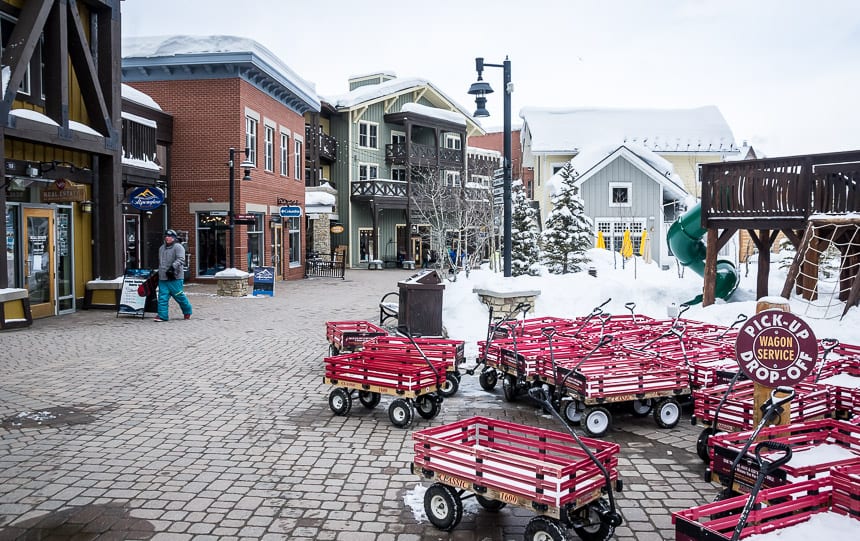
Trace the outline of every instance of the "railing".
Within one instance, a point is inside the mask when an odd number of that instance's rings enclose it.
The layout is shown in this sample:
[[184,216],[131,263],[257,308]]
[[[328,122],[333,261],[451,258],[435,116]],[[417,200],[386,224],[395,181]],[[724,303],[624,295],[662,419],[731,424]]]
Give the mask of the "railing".
[[848,152],[723,163],[705,164],[699,167],[702,183],[702,222],[705,227],[743,227],[740,222],[767,221],[775,228],[800,226],[812,213],[843,213],[860,211],[860,200],[858,196],[858,181],[860,177],[860,152]]
[[311,126],[306,126],[305,132],[306,136],[306,155],[310,157],[313,151],[312,144],[313,146],[314,137],[318,135],[318,142],[319,156],[332,162],[336,161],[337,157],[337,139],[319,129],[316,129]]
[[[429,165],[436,164],[437,160],[437,150],[435,146],[415,143],[409,144],[409,152],[407,152],[407,143],[398,143],[394,144],[387,144],[385,150],[387,163],[392,164],[405,164],[409,163],[423,165]],[[462,151],[458,149],[439,148],[438,155],[438,162],[440,166],[462,166],[463,162]]]
[[329,277],[345,279],[345,260],[343,253],[338,252],[328,255],[323,255],[313,254],[306,259],[305,270],[305,277]]
[[407,194],[407,182],[384,179],[374,179],[370,180],[351,181],[351,196],[355,198],[366,199],[377,197],[387,197],[406,198]]
[[122,118],[122,148],[126,157],[134,159],[143,160],[154,161],[156,154],[156,128],[128,119]]

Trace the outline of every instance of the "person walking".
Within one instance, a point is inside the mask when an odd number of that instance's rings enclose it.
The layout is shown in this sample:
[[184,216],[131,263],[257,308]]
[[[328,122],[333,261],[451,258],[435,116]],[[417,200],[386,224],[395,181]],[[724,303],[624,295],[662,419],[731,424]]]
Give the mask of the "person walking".
[[159,276],[158,291],[158,313],[154,321],[159,322],[168,321],[169,317],[168,308],[169,298],[173,297],[179,305],[185,320],[190,319],[192,312],[192,307],[183,290],[185,250],[181,243],[177,241],[177,232],[169,228],[164,234],[164,243],[159,249],[159,265],[158,272]]

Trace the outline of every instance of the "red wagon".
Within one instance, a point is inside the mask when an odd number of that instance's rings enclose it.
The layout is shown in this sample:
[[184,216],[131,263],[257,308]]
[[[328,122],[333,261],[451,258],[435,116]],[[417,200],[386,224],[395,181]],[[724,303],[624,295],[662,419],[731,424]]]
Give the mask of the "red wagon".
[[336,355],[342,352],[353,352],[361,349],[365,342],[381,336],[385,336],[389,333],[384,329],[367,321],[359,320],[350,320],[348,321],[334,321],[326,322],[326,338],[330,345],[330,355]]
[[351,409],[353,393],[357,392],[360,403],[367,409],[372,409],[379,404],[382,395],[391,395],[396,397],[391,403],[388,410],[390,422],[397,427],[406,427],[412,422],[414,408],[424,419],[433,419],[439,412],[443,397],[437,393],[445,382],[445,362],[387,352],[371,351],[361,351],[352,353],[326,357],[324,361],[325,369],[324,382],[335,387],[329,395],[329,406],[336,415],[347,415]]
[[[825,419],[803,423],[766,427],[760,431],[757,440],[767,440],[781,442],[790,446],[792,450],[791,460],[764,476],[762,487],[768,488],[815,478],[827,474],[832,467],[860,463],[860,426],[842,420]],[[751,434],[751,430],[711,436],[710,445],[712,454],[711,465],[706,476],[736,493],[748,493],[759,474],[757,457],[750,451],[738,460],[737,468],[731,468]]]
[[[843,530],[847,538],[852,538],[850,531],[860,531],[860,465],[833,467],[828,476],[811,480],[783,485],[758,492],[740,533],[740,539],[756,534],[779,532],[786,535],[788,529],[803,523],[820,514],[818,520],[827,518],[826,513],[835,513],[855,522]],[[749,500],[747,494],[736,497],[673,513],[672,519],[675,524],[675,541],[730,541]]]
[[474,417],[457,422],[413,432],[415,458],[412,465],[413,472],[434,482],[425,493],[424,504],[429,520],[438,528],[448,532],[456,527],[462,517],[463,499],[474,496],[481,506],[490,511],[496,512],[509,504],[529,509],[538,514],[526,526],[526,540],[542,539],[565,540],[564,528],[571,527],[585,541],[601,541],[611,537],[617,523],[606,517],[611,507],[604,497],[606,490],[611,491],[611,481],[617,481],[618,444],[585,438],[581,440],[595,458],[591,459],[578,445],[575,438],[566,434],[483,417]]
[[424,358],[445,362],[446,380],[439,392],[445,398],[455,395],[458,389],[461,375],[459,368],[465,361],[465,341],[437,338],[423,337],[413,338],[387,335],[376,337],[364,343],[363,347],[365,351],[391,352],[417,359]]

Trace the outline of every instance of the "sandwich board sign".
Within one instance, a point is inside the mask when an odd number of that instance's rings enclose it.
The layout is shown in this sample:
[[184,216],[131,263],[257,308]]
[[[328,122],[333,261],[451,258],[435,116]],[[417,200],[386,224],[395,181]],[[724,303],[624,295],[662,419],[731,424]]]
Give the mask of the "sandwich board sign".
[[260,267],[255,267],[253,275],[253,296],[263,295],[274,296],[274,266],[262,266]]

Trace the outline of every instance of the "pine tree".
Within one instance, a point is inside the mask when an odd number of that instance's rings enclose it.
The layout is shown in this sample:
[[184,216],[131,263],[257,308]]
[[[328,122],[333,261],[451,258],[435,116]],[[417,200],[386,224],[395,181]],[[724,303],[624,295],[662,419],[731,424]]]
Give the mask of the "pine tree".
[[538,230],[537,211],[526,196],[522,181],[512,181],[512,217],[511,239],[512,243],[511,262],[511,276],[529,275],[536,276],[540,274],[539,265],[539,246],[540,234]]
[[563,274],[582,271],[585,264],[589,261],[585,252],[592,247],[593,229],[593,222],[584,212],[584,204],[578,189],[574,184],[576,173],[571,163],[567,163],[559,173],[562,180],[558,190],[551,198],[553,209],[548,216],[545,228],[541,236],[542,260],[552,274]]

